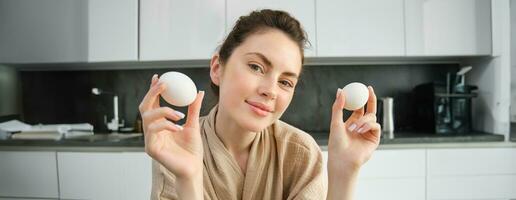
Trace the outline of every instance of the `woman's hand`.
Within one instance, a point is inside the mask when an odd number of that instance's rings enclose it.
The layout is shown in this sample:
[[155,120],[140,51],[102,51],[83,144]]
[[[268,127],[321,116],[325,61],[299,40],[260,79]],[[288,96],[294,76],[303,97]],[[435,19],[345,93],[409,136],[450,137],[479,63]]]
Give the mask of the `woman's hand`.
[[344,123],[343,118],[343,110],[345,103],[344,92],[339,88],[332,110],[332,116],[328,148],[328,194],[327,199],[344,199],[346,200],[353,199],[353,192],[359,169],[371,156],[374,150],[378,147],[380,139],[381,127],[376,121],[376,97],[374,93],[373,88],[369,86],[369,98],[367,104],[367,111],[364,115],[364,108],[354,111],[350,117]]
[[159,83],[157,75],[153,75],[152,80],[151,87],[139,106],[139,110],[142,116],[143,126],[145,141],[145,152],[160,163],[175,175],[178,179],[190,181],[199,177],[202,179],[203,159],[203,153],[202,142],[200,133],[199,116],[204,92],[199,92],[195,100],[188,108],[188,117],[183,127],[172,122],[181,120],[185,115],[168,107],[160,107],[159,102],[159,94],[164,91],[166,85]]
[[345,103],[344,91],[340,89],[338,90],[336,99],[333,105],[332,112],[332,116],[328,148],[328,171],[343,171],[346,173],[356,171],[370,158],[373,152],[378,146],[380,141],[381,127],[377,122],[376,115],[377,106],[376,103],[376,96],[371,86],[368,86],[369,98],[367,102],[367,110],[364,114],[364,107],[353,112],[351,116],[345,121],[343,121],[343,110]]

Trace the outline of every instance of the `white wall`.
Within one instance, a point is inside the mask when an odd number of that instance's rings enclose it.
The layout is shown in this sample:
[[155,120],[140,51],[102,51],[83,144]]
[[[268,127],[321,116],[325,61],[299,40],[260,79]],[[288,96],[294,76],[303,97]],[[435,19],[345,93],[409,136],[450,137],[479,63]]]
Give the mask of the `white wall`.
[[478,97],[473,100],[473,112],[475,117],[473,119],[473,129],[490,133],[501,134],[505,135],[507,141],[509,137],[510,123],[511,85],[507,83],[511,82],[511,56],[510,51],[511,47],[510,10],[510,1],[516,0],[492,0],[492,56],[488,58],[475,59],[470,62],[462,63],[472,65],[473,69],[466,78],[469,83],[479,86]]

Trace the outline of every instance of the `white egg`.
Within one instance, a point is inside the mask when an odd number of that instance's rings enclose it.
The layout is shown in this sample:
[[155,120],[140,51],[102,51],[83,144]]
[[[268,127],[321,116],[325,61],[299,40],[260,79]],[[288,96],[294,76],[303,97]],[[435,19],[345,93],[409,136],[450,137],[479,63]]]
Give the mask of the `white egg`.
[[364,84],[357,82],[352,82],[347,85],[343,88],[345,96],[345,105],[344,107],[346,110],[353,111],[363,107],[366,103],[369,97],[369,93],[368,89]]
[[159,79],[159,81],[165,83],[166,87],[165,91],[161,93],[161,96],[169,103],[175,106],[179,106],[180,107],[190,105],[194,101],[196,97],[197,91],[195,84],[188,76],[182,73],[178,72],[170,71],[172,72],[167,72],[162,75]]

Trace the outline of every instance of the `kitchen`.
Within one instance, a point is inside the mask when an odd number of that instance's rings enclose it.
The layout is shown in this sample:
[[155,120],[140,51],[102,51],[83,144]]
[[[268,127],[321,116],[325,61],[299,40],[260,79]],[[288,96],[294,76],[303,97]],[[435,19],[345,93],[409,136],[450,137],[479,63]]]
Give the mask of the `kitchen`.
[[[17,119],[29,125],[87,123],[94,127],[94,135],[57,140],[11,139],[12,135],[0,140],[0,199],[149,199],[151,184],[151,158],[145,154],[138,105],[147,91],[151,76],[177,70],[187,75],[196,83],[197,89],[206,91],[201,113],[205,115],[216,102],[216,97],[210,92],[209,59],[238,17],[258,8],[270,8],[286,10],[301,20],[312,46],[305,51],[306,59],[301,79],[291,104],[283,116],[283,120],[312,134],[327,157],[328,128],[335,89],[355,81],[374,86],[378,98],[393,97],[394,134],[382,136],[379,148],[361,170],[356,189],[356,199],[516,199],[516,126],[516,38],[516,4],[514,0],[396,1],[268,1],[202,0],[189,2],[156,0],[58,0],[28,1],[0,0],[0,122]],[[446,83],[447,78],[467,66],[473,67],[464,74],[466,84],[477,86],[476,97],[471,98],[471,130],[458,133],[424,129],[436,127],[437,120],[418,126],[417,103],[414,99],[415,86],[433,82]],[[109,129],[108,124],[114,121],[119,125]],[[378,113],[378,119],[383,122],[384,113]],[[113,93],[118,97],[116,110]],[[103,91],[96,95],[93,88]],[[179,108],[184,114],[187,108]]]

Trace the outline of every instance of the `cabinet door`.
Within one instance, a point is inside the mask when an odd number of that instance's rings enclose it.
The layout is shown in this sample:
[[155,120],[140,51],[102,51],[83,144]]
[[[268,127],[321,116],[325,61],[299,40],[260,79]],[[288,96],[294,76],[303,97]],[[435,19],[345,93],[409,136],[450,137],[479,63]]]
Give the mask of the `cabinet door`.
[[406,32],[407,56],[419,56],[482,55],[490,55],[492,42],[491,33],[491,1],[485,0],[456,0],[452,1],[440,0],[412,0],[405,1],[406,15]]
[[80,152],[58,152],[58,159],[60,194],[60,198],[73,199],[147,199],[150,197],[151,179],[151,160],[143,153],[124,153],[116,152],[108,153],[104,152],[100,153]]
[[75,0],[70,0],[66,1],[60,0],[30,1],[26,0],[2,0],[0,3],[0,62],[5,63],[43,63],[66,62],[85,62],[87,59],[88,48],[87,41],[87,1]]
[[357,183],[356,198],[358,200],[390,199],[425,200],[425,179],[426,169],[425,150],[377,150],[366,164],[365,163],[360,172]]
[[2,26],[0,33],[0,62],[7,63],[49,63],[72,62],[127,61],[138,59],[137,41],[138,25],[138,0],[69,0],[65,1],[61,0],[31,1],[6,0],[0,2],[0,22]]
[[[356,186],[355,197],[358,200],[364,200],[391,199],[424,200],[426,185],[425,181],[426,159],[425,150],[376,150],[373,154],[369,161],[363,165],[360,171]],[[327,161],[327,152],[323,152],[323,159],[326,164]]]
[[26,152],[4,151],[0,151],[0,197],[16,197],[49,198],[58,198],[58,185],[57,176],[56,157],[55,152]]
[[140,60],[146,61],[157,60],[178,60],[201,59],[210,59],[217,47],[224,37],[225,17],[225,0],[198,0],[192,1],[170,0],[146,0],[140,2]]
[[505,199],[516,198],[516,149],[512,148],[477,148],[473,149],[434,149],[428,150],[428,166],[427,189],[428,199]]
[[114,61],[136,61],[138,57],[138,0],[88,0],[88,62]]
[[309,42],[311,43],[311,46],[306,46],[309,47],[305,49],[305,57],[313,57],[316,55],[316,51],[315,8],[315,4],[314,0],[266,0],[265,1],[259,0],[248,1],[228,0],[227,5],[226,34],[230,32],[238,18],[241,16],[250,14],[251,11],[261,9],[269,9],[282,10],[287,12],[299,21],[307,33]]
[[329,0],[325,1],[316,1],[317,46],[318,57],[353,57],[376,56],[405,56],[404,22],[404,18],[403,0],[391,0],[387,1],[379,0],[364,0],[360,1],[346,0]]

